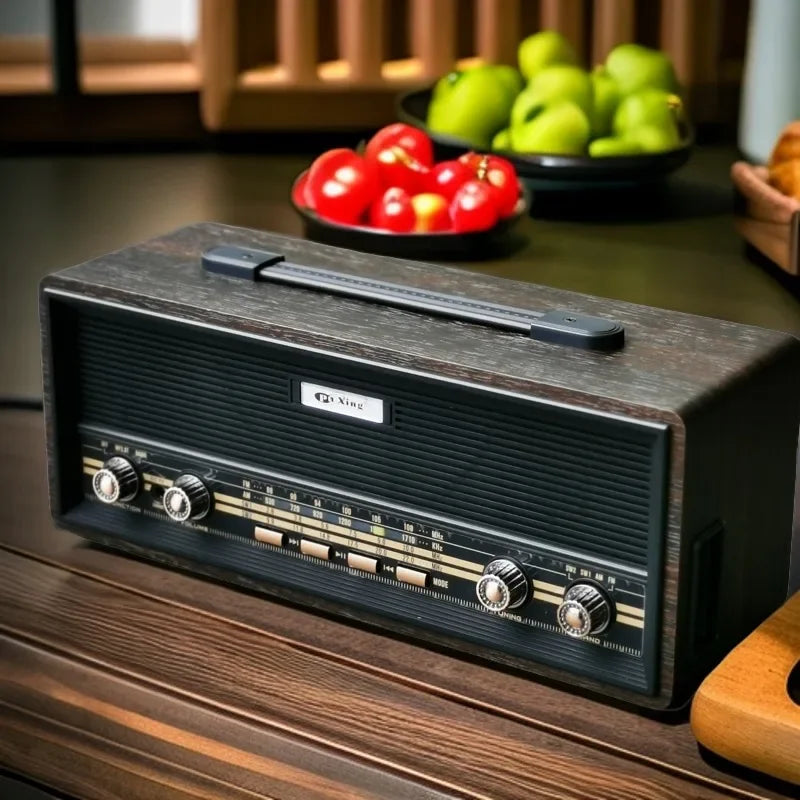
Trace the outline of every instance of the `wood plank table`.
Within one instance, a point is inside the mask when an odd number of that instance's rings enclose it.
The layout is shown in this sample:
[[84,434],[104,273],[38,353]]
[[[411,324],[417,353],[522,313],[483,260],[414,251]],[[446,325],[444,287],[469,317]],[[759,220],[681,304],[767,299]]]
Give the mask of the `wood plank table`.
[[582,798],[777,798],[794,796],[792,788],[707,759],[697,749],[684,714],[653,719],[520,676],[260,597],[89,546],[73,535],[53,528],[47,508],[41,414],[7,409],[0,418],[0,767],[75,798],[280,798],[306,800],[325,798],[492,798],[498,800]]

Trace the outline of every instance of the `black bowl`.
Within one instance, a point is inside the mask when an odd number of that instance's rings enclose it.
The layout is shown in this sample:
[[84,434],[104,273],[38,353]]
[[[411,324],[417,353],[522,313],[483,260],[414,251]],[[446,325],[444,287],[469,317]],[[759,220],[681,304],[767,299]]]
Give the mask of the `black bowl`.
[[[622,188],[639,185],[659,180],[684,165],[689,159],[693,143],[693,132],[687,129],[683,145],[676,149],[658,153],[598,158],[544,154],[523,155],[508,151],[495,151],[513,164],[519,176],[535,191]],[[452,158],[475,148],[464,140],[430,131],[426,126],[427,112],[433,90],[429,88],[405,93],[398,97],[396,108],[398,117],[403,121],[425,131],[436,145],[437,158]]]
[[340,224],[324,219],[297,200],[295,189],[308,171],[304,171],[295,179],[290,196],[290,202],[302,220],[306,237],[315,241],[360,251],[416,260],[448,260],[473,261],[503,256],[513,251],[520,242],[510,235],[513,228],[529,212],[530,196],[524,186],[520,183],[520,196],[513,214],[501,220],[491,229],[464,233],[447,232],[417,233],[395,233],[365,226]]

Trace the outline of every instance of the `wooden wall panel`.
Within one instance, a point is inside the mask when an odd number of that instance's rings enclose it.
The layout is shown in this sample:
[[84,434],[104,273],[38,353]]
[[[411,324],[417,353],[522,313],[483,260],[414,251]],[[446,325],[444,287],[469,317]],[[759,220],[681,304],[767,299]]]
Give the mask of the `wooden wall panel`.
[[711,121],[715,118],[718,104],[718,86],[720,59],[723,6],[722,0],[671,0],[661,6],[661,48],[669,52],[673,60],[678,78],[689,92],[688,100],[695,122]]
[[452,69],[456,56],[456,0],[411,0],[412,47],[415,56],[420,59],[420,78],[434,79]]
[[380,80],[382,63],[384,59],[383,46],[383,21],[384,5],[383,0],[339,0],[339,19],[342,47],[341,57],[349,66],[349,78],[353,81],[372,83]]
[[278,52],[279,62],[289,82],[300,84],[314,83],[317,77],[318,52],[317,31],[317,0],[278,0],[277,16],[278,44]]
[[[601,62],[615,45],[628,40],[665,48],[673,57],[693,118],[699,123],[734,119],[743,52],[748,0],[607,0],[271,0],[263,5],[251,0],[203,0],[201,47],[203,70],[202,107],[204,123],[211,129],[261,129],[303,127],[321,115],[322,106],[337,108],[336,98],[351,127],[373,125],[375,118],[388,122],[392,119],[393,96],[403,89],[431,82],[465,58],[514,64],[519,40],[538,29],[551,28],[564,32],[588,67]],[[385,93],[379,105],[368,108],[348,91]],[[279,93],[283,112],[279,124],[270,108]],[[316,121],[314,128],[342,127],[342,119]],[[313,108],[295,117],[293,112],[306,104]],[[277,59],[283,69],[271,68]]]
[[592,27],[592,64],[598,64],[604,61],[609,52],[618,44],[635,40],[636,10],[636,0],[595,0]]
[[231,96],[234,92],[239,71],[238,5],[226,0],[202,0],[200,25],[202,90],[201,95],[201,116],[206,127],[213,130],[226,128],[228,120],[227,109]]
[[570,40],[578,53],[583,55],[585,47],[585,5],[583,0],[540,0],[540,25],[542,29],[552,29],[560,31]]
[[517,49],[520,38],[520,0],[476,0],[475,41],[477,55],[487,61],[516,65]]

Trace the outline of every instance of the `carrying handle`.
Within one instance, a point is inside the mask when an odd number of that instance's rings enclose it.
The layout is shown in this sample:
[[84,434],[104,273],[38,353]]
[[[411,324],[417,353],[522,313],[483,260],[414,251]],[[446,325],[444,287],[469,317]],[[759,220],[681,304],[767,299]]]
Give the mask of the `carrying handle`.
[[204,252],[202,258],[203,267],[210,272],[257,281],[266,281],[296,286],[360,299],[375,303],[481,324],[508,331],[525,334],[536,340],[578,347],[584,349],[606,351],[616,350],[624,347],[624,326],[612,320],[562,310],[535,311],[479,301],[459,296],[405,286],[400,284],[360,277],[340,272],[288,263],[281,254],[233,246],[219,246]]

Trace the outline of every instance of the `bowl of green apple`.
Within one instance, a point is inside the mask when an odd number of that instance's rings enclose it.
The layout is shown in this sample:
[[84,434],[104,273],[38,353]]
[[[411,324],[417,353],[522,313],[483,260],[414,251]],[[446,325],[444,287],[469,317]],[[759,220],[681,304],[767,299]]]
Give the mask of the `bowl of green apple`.
[[442,158],[451,157],[468,150],[493,150],[513,163],[520,177],[537,190],[564,190],[631,187],[660,180],[687,162],[693,145],[693,129],[687,117],[672,63],[666,53],[631,43],[616,46],[603,64],[590,71],[582,68],[570,43],[557,31],[542,31],[523,39],[518,48],[518,66],[483,64],[444,75],[434,86],[401,95],[398,100],[398,117],[428,132]]

